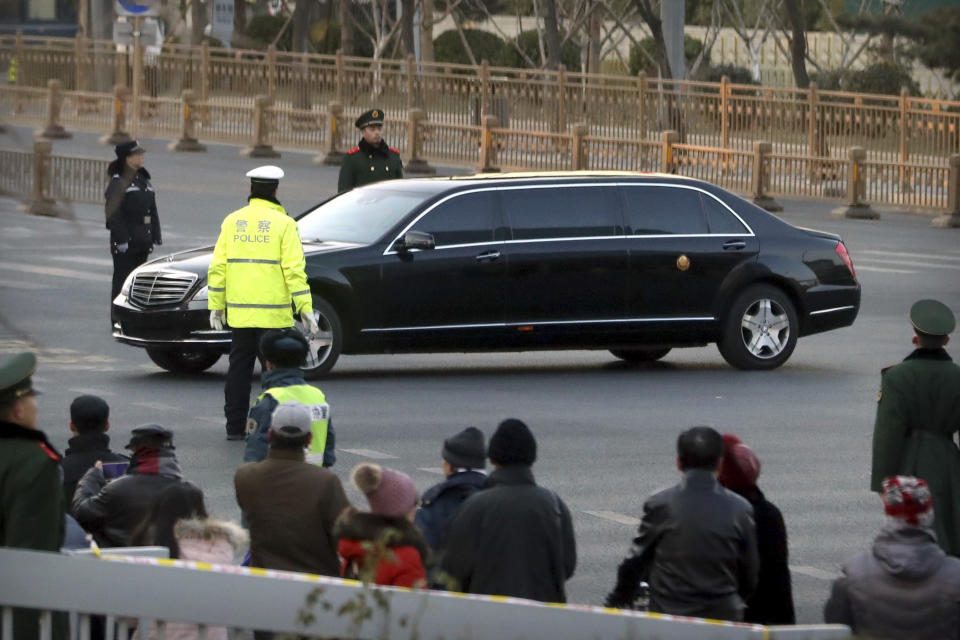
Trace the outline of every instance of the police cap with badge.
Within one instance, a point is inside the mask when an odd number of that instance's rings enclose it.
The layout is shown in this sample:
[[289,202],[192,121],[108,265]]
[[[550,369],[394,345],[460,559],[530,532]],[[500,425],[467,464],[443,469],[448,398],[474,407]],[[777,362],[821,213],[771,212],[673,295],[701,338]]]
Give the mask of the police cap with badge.
[[936,337],[949,335],[955,329],[956,321],[953,313],[947,306],[938,300],[930,299],[923,299],[914,303],[910,310],[910,320],[914,330],[918,333]]
[[141,154],[145,153],[145,149],[139,145],[138,141],[134,140],[124,142],[120,143],[115,146],[115,153],[118,159],[122,160],[131,155]]
[[37,362],[35,354],[31,352],[26,352],[19,354],[0,364],[0,406],[11,404],[24,397],[40,395],[41,391],[32,386],[32,376],[36,370]]
[[360,115],[355,122],[355,125],[359,130],[369,126],[384,126],[384,112],[380,109],[372,109]]

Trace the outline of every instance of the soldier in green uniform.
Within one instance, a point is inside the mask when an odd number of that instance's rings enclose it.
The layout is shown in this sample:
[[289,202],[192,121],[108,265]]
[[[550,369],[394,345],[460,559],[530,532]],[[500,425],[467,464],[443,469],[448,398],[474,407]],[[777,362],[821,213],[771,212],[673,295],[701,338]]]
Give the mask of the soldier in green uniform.
[[939,301],[928,299],[918,301],[911,307],[910,318],[915,334],[912,342],[917,348],[901,363],[883,370],[873,440],[871,491],[880,492],[884,478],[900,475],[916,476],[928,482],[933,497],[935,529],[938,543],[945,552],[955,556],[960,555],[960,451],[954,441],[954,434],[960,430],[960,366],[954,364],[944,348],[956,324],[954,315],[948,307]]
[[403,178],[403,165],[398,150],[388,146],[382,138],[384,119],[384,112],[379,109],[373,109],[364,113],[356,120],[355,125],[361,132],[362,137],[357,146],[347,152],[341,162],[338,184],[338,192],[343,192],[364,185],[384,180]]
[[[40,392],[32,387],[31,378],[37,366],[34,353],[21,353],[0,365],[0,500],[0,546],[47,551],[59,551],[65,532],[65,503],[61,478],[60,456],[37,426],[38,409],[35,396]],[[37,639],[39,616],[35,610],[15,609],[13,640]],[[65,617],[54,615],[53,634],[55,639],[66,637]]]

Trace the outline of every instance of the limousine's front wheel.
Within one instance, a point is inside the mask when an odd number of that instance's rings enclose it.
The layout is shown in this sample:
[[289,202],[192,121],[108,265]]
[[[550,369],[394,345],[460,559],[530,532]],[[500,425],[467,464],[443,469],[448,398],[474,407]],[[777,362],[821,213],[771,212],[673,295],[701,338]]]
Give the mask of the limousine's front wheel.
[[152,361],[165,370],[176,373],[199,373],[208,369],[218,361],[221,356],[220,352],[200,350],[186,350],[147,348],[147,354]]
[[757,370],[773,369],[783,364],[790,356],[796,344],[799,326],[796,311],[790,299],[779,289],[770,285],[760,284],[749,287],[734,300],[729,309],[725,321],[723,333],[718,344],[719,350],[728,363],[740,369]]
[[[343,341],[343,331],[339,316],[334,308],[325,299],[313,296],[313,314],[320,329],[320,334],[308,336],[310,348],[303,370],[307,378],[316,378],[330,371],[338,359],[341,352]],[[306,335],[306,328],[298,320],[295,325]]]
[[668,347],[662,348],[639,348],[611,349],[610,352],[614,356],[627,362],[635,363],[646,362],[651,362],[659,360],[668,354],[672,349]]

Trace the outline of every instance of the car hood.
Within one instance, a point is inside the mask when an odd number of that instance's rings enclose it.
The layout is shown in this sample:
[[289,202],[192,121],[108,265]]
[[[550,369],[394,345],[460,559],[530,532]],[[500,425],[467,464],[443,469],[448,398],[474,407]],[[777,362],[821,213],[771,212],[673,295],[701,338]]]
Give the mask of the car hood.
[[[196,274],[202,279],[206,278],[214,247],[213,245],[208,245],[174,253],[157,258],[143,265],[140,269],[175,269]],[[303,244],[304,253],[306,257],[354,248],[362,245],[348,242],[305,240]]]

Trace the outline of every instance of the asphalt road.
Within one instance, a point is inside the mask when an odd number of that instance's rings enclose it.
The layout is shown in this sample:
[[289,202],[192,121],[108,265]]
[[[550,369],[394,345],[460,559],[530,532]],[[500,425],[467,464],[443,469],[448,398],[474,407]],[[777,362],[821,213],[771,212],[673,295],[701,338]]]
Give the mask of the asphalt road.
[[[673,445],[680,429],[704,423],[736,433],[755,449],[764,464],[759,485],[782,510],[788,527],[796,604],[800,622],[818,623],[830,583],[845,557],[867,547],[883,518],[878,498],[868,492],[869,450],[880,368],[899,360],[911,350],[907,310],[917,297],[938,297],[960,312],[960,231],[931,228],[928,216],[884,211],[880,222],[833,220],[828,202],[784,201],[788,222],[843,234],[863,285],[863,306],[854,327],[802,339],[787,366],[772,372],[741,372],[728,367],[714,347],[677,350],[652,366],[627,366],[606,353],[587,351],[342,357],[332,377],[319,383],[333,407],[339,450],[336,471],[346,485],[352,465],[371,458],[409,473],[422,490],[439,480],[440,440],[471,424],[491,434],[499,420],[511,416],[525,419],[539,439],[539,455],[534,470],[539,482],[558,491],[573,511],[580,561],[568,590],[571,602],[599,603],[614,582],[616,565],[627,549],[644,496],[677,480]],[[237,519],[231,478],[243,445],[224,441],[222,406],[225,358],[204,375],[172,375],[155,367],[140,350],[112,342],[107,326],[111,265],[100,205],[75,205],[65,218],[37,218],[18,211],[15,200],[0,198],[0,357],[30,348],[40,354],[41,424],[59,448],[67,446],[68,403],[79,393],[97,393],[110,401],[113,444],[122,446],[134,426],[154,421],[173,428],[184,475],[202,486],[215,516]],[[240,158],[236,147],[212,146],[203,154],[175,154],[165,150],[166,141],[147,139],[146,167],[154,174],[165,241],[161,254],[214,241],[223,215],[245,204],[245,171],[263,162]],[[309,155],[285,152],[276,162],[288,172],[278,195],[292,213],[334,194],[337,169],[313,166]],[[98,144],[94,135],[77,134],[73,140],[55,142],[55,152],[109,158],[113,150]],[[0,137],[0,147],[24,148],[30,132],[15,128]],[[360,494],[348,487],[350,498],[362,505]]]

